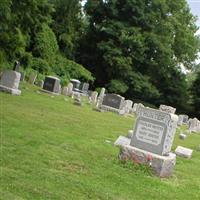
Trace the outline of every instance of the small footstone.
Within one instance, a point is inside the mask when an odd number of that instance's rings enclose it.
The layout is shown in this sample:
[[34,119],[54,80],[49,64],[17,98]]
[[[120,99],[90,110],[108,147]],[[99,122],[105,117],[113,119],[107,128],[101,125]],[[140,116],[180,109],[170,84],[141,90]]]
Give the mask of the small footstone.
[[128,138],[123,136],[119,136],[117,140],[115,141],[114,145],[117,146],[124,146],[129,145],[131,140]]
[[179,135],[179,139],[184,140],[186,139],[187,135],[186,135],[182,133]]
[[193,150],[191,149],[180,146],[178,146],[175,151],[175,154],[181,157],[187,158],[191,158],[192,156],[192,154]]

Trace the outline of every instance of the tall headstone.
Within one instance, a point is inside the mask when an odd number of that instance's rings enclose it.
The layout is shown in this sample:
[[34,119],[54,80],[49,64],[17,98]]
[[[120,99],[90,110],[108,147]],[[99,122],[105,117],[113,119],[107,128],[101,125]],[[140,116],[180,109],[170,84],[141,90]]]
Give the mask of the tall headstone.
[[83,83],[82,90],[82,92],[87,94],[88,92],[89,87],[89,83]]
[[151,108],[139,107],[136,123],[133,136],[131,140],[131,145],[136,147],[156,154],[163,155],[167,155],[171,150],[172,145],[177,126],[178,116],[176,115],[157,110]]
[[133,103],[134,102],[130,100],[126,100],[124,101],[123,110],[124,110],[126,114],[130,113],[132,108]]
[[59,94],[60,90],[60,79],[56,78],[58,77],[50,76],[46,76],[48,77],[45,77],[44,85],[43,86],[43,90],[51,93],[58,94]]
[[176,110],[177,109],[170,106],[164,105],[160,105],[159,110],[163,111],[168,113],[175,114]]
[[91,100],[91,102],[92,104],[96,104],[97,100],[98,93],[99,92],[93,91],[90,98]]
[[0,91],[1,91],[13,94],[14,95],[20,95],[21,93],[22,92],[18,89],[20,81],[21,74],[18,72],[10,70],[5,70],[7,71],[3,71],[1,78],[0,85]]
[[71,97],[73,94],[73,84],[70,82],[67,87],[68,88],[67,95]]
[[35,73],[31,73],[28,81],[30,84],[34,84],[36,80],[37,76],[37,74]]
[[189,119],[188,124],[190,133],[191,132],[200,132],[200,121],[196,118],[192,119]]
[[188,117],[189,119],[188,115],[179,115],[178,118],[179,116],[178,123],[179,127],[180,126],[184,124],[186,125],[188,121]]
[[101,105],[105,94],[105,88],[102,88],[99,95],[98,99],[97,106],[98,107]]
[[20,62],[18,61],[16,61],[14,62],[13,71],[19,72],[20,70],[19,71],[20,67]]
[[63,89],[62,94],[66,96],[67,96],[68,92],[68,87],[63,87]]

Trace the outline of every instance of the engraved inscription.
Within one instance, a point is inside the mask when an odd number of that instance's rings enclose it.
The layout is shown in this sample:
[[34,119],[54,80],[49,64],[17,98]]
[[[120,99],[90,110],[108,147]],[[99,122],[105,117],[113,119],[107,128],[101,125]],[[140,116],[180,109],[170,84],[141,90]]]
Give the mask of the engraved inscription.
[[158,146],[161,142],[164,131],[164,127],[153,123],[142,120],[141,119],[138,125],[138,128],[136,132],[136,138],[141,141],[150,144]]

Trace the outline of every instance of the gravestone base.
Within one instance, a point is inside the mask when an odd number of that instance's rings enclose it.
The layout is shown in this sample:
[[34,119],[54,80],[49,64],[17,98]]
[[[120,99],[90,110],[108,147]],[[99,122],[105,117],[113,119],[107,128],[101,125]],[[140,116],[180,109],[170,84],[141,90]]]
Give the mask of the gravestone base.
[[55,93],[47,90],[41,89],[39,89],[39,91],[53,95],[57,95],[57,96],[61,94],[59,93]]
[[120,112],[120,110],[115,108],[103,105],[102,105],[98,107],[100,108],[99,109],[103,112],[107,111],[110,112],[108,111],[113,112],[119,114]]
[[0,91],[12,94],[13,95],[21,95],[21,90],[17,89],[10,88],[3,85],[0,85]]
[[129,145],[123,145],[125,146],[121,146],[119,157],[120,160],[131,160],[137,163],[149,165],[152,169],[156,176],[158,176],[162,178],[166,178],[172,176],[173,172],[176,162],[176,155],[170,152],[168,156],[162,156],[143,150],[137,148]]

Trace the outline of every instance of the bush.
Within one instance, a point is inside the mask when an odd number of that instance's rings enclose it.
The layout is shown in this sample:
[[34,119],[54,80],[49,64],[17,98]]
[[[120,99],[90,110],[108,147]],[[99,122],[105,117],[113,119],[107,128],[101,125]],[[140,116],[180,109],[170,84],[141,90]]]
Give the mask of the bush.
[[53,66],[54,62],[55,56],[58,52],[58,46],[55,34],[54,33],[50,27],[46,24],[43,24],[42,28],[43,29],[36,34],[35,44],[33,52],[33,55],[36,57],[40,57],[45,60],[49,63],[49,65]]
[[55,60],[54,65],[52,69],[55,73],[61,77],[65,77],[67,81],[68,80],[71,78],[79,79],[81,81],[93,81],[94,79],[91,73],[87,70],[81,65],[71,60],[69,60],[61,55],[59,55],[61,54],[57,55]]
[[48,74],[50,72],[50,68],[48,62],[46,60],[39,58],[33,58],[31,62],[31,68],[37,71],[42,74]]
[[111,80],[111,82],[106,86],[108,87],[108,91],[112,93],[123,94],[128,90],[128,86],[123,82],[120,80]]

